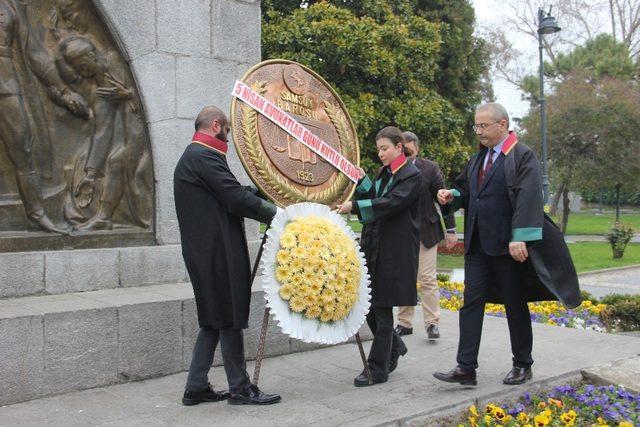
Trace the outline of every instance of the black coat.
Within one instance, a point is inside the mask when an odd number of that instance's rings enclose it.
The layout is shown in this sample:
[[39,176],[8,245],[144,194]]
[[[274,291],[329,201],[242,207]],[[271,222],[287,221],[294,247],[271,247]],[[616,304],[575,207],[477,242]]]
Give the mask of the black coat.
[[176,167],[174,174],[174,190],[176,211],[180,230],[183,256],[193,286],[197,308],[199,325],[216,328],[231,327],[238,329],[247,328],[251,294],[250,263],[243,218],[247,217],[268,223],[276,213],[276,206],[253,195],[247,188],[240,185],[232,173],[223,154],[199,144],[192,143],[186,149]]
[[[495,161],[494,166],[485,178],[481,188],[477,188],[477,174],[486,155],[485,147],[469,160],[465,171],[456,179],[454,186],[458,191],[459,196],[445,211],[459,207],[465,208],[465,252],[468,251],[474,230],[480,233],[479,240],[485,252],[493,256],[508,256],[508,245],[510,241],[525,241],[530,256],[525,263],[523,283],[526,288],[526,301],[558,300],[568,307],[573,308],[581,304],[581,299],[576,272],[567,246],[562,235],[551,219],[544,214],[539,163],[531,149],[522,143],[517,143],[509,149],[504,148]],[[492,289],[487,301],[502,303],[498,290]]]
[[[426,248],[430,248],[436,245],[444,239],[444,235],[440,218],[442,217],[436,208],[438,190],[445,188],[442,173],[437,163],[426,159],[416,158],[414,164],[422,174],[422,180],[419,203],[420,209],[420,240]],[[454,215],[450,214],[443,217],[447,229],[451,229],[456,227]]]
[[418,203],[421,185],[421,174],[412,163],[407,163],[390,176],[387,168],[383,168],[376,178],[375,184],[367,177],[360,181],[355,194],[354,211],[364,225],[361,236],[361,246],[364,252],[371,280],[372,307],[412,306],[417,304],[417,294],[416,283],[419,247],[419,208]]

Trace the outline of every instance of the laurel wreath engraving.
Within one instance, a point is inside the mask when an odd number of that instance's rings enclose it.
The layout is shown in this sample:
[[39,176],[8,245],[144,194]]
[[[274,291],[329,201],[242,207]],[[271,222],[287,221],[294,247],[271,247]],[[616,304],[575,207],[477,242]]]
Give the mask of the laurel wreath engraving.
[[[258,112],[246,104],[242,104],[242,123],[241,127],[248,155],[254,165],[259,176],[280,196],[293,203],[308,201],[326,204],[335,203],[348,186],[350,182],[349,178],[343,173],[339,173],[338,177],[331,186],[320,192],[311,194],[308,193],[308,187],[301,191],[294,187],[273,168],[258,141],[257,128]],[[343,113],[330,102],[324,101],[325,111],[331,120],[338,134],[341,154],[349,159],[352,149],[347,145],[348,135],[346,121]],[[253,90],[262,95],[266,92],[266,82],[256,82],[251,85]]]

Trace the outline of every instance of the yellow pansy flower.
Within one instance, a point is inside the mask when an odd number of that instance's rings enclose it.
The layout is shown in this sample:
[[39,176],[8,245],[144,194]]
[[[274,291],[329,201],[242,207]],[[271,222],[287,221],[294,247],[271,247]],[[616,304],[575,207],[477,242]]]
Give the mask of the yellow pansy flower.
[[529,415],[523,412],[520,412],[517,416],[517,420],[520,422],[525,423],[529,422],[530,418]]
[[534,417],[534,422],[536,426],[537,427],[543,427],[549,424],[550,420],[549,417],[544,414],[539,414]]

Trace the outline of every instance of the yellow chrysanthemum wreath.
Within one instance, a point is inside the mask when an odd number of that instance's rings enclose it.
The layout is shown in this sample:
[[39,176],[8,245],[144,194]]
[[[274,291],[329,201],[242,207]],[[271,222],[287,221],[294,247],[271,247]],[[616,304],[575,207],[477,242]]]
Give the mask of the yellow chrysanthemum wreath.
[[275,278],[280,285],[279,292],[280,297],[288,302],[290,309],[310,319],[318,319],[323,322],[335,322],[347,317],[358,298],[358,288],[361,276],[361,269],[354,242],[338,227],[326,218],[311,216],[297,218],[287,224],[280,238],[280,248],[276,256]]

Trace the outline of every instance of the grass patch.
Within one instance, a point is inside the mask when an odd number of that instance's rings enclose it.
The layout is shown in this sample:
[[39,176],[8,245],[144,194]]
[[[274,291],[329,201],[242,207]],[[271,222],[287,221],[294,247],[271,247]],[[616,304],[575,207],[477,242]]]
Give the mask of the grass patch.
[[[605,235],[613,225],[615,220],[615,212],[610,212],[606,211],[601,215],[597,215],[591,212],[570,213],[568,220],[567,235]],[[640,213],[635,212],[633,213],[620,213],[620,222],[631,226],[635,231],[640,231]],[[560,215],[553,218],[559,224]]]
[[[629,244],[622,259],[613,259],[610,244],[601,242],[581,242],[579,243],[569,243],[568,246],[572,256],[576,268],[579,273],[584,272],[608,268],[620,267],[635,264],[640,264],[640,244]],[[442,255],[438,254],[437,268],[442,269],[464,268],[464,258],[460,256]]]
[[594,242],[581,242],[579,243],[572,243],[568,244],[574,263],[578,272],[583,272],[608,268],[620,267],[633,264],[640,264],[640,244],[629,244],[626,249],[623,257],[619,259],[613,259],[611,247],[608,243]]
[[[605,235],[613,225],[615,218],[615,212],[605,211],[602,215],[597,215],[591,212],[570,213],[569,222],[567,231],[567,235]],[[640,234],[640,212],[635,211],[632,213],[625,213],[620,215],[620,219],[622,223],[630,226]],[[347,224],[357,233],[361,232],[362,225],[353,214]],[[456,229],[458,233],[464,233],[464,221],[463,216],[456,216]],[[554,217],[554,222],[559,223],[559,217]],[[265,228],[263,223],[260,230],[263,232]]]
[[438,269],[445,269],[464,268],[464,256],[457,256],[441,254],[438,254],[437,259],[437,265],[436,263]]
[[[607,211],[600,215],[590,212],[571,213],[568,220],[567,235],[605,235],[613,226],[615,219],[615,212]],[[621,223],[631,226],[635,230],[640,233],[640,213],[636,211],[632,213],[620,213],[620,219]],[[464,233],[464,222],[463,217],[456,217],[456,230],[460,233]],[[561,215],[553,217],[554,222],[559,225]]]

